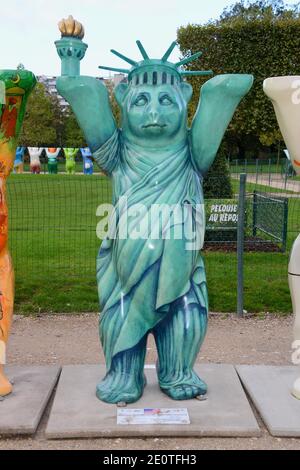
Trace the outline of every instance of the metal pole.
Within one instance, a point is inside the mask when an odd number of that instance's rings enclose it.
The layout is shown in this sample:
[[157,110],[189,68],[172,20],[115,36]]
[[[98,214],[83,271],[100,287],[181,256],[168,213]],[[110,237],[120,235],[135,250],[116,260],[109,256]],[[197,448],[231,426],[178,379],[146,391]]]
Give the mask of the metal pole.
[[284,201],[284,222],[283,226],[282,243],[282,252],[284,252],[286,251],[287,243],[287,238],[288,220],[288,208],[289,200],[287,197]]
[[271,183],[271,159],[269,159],[269,187]]
[[256,228],[257,220],[257,192],[258,191],[254,190],[253,195],[253,217],[252,234],[254,238],[257,234],[257,226]]
[[284,185],[284,189],[285,191],[287,186],[288,170],[288,165],[286,164],[285,170]]
[[258,159],[256,159],[256,186],[258,183]]
[[280,153],[281,149],[280,140],[278,144],[277,155],[277,160],[276,169],[276,173],[278,173],[279,165],[280,157]]
[[245,217],[245,205],[246,183],[247,174],[241,172],[240,177],[239,191],[238,212],[237,241],[237,316],[243,316],[244,298],[244,253]]

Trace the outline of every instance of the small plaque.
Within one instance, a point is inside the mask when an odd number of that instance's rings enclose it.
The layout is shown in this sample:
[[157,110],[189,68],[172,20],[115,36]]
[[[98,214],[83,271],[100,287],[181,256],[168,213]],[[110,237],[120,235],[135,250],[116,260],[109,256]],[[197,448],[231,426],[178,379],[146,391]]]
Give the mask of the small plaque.
[[117,409],[117,425],[151,425],[156,424],[163,425],[161,424],[183,425],[190,424],[190,420],[187,408],[143,408],[139,409],[128,408],[124,409]]

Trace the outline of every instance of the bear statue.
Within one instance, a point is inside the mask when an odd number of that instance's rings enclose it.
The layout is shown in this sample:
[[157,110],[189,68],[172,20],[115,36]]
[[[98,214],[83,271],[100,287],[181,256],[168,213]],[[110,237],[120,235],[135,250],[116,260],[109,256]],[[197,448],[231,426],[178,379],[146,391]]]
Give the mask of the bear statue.
[[[127,82],[118,84],[113,92],[122,112],[122,122],[119,130],[112,113],[108,92],[104,84],[96,78],[78,75],[64,66],[62,76],[57,79],[57,91],[69,102],[85,135],[86,140],[96,162],[112,180],[115,229],[103,240],[97,260],[97,277],[100,301],[100,337],[106,360],[107,373],[96,389],[97,398],[109,403],[136,402],[142,394],[145,385],[144,366],[147,338],[150,332],[154,335],[158,353],[157,370],[159,385],[162,391],[175,400],[191,399],[206,393],[207,386],[195,372],[193,366],[206,333],[208,310],[208,299],[204,264],[200,252],[203,243],[205,227],[202,184],[203,177],[213,162],[225,131],[239,102],[252,86],[253,76],[245,74],[219,75],[209,80],[202,86],[199,104],[190,129],[187,125],[187,107],[192,94],[192,86],[184,80],[187,75],[204,75],[208,72],[183,70],[182,65],[199,57],[197,53],[175,64],[167,60],[176,44],[172,44],[161,59],[150,59],[141,42],[136,41],[143,60],[134,61],[117,52],[113,52],[131,65],[129,69],[114,69],[128,74]],[[184,208],[184,217],[174,217],[174,212],[162,211],[158,215],[153,208],[164,206]],[[70,45],[70,34],[64,32],[57,51],[64,61],[62,44],[64,36]],[[74,38],[75,43],[69,47],[72,55],[81,39]],[[151,212],[151,231],[145,229]],[[178,228],[183,229],[181,238],[177,236]],[[196,234],[192,242],[188,235],[192,232]],[[126,234],[123,226],[126,215]],[[167,226],[169,234],[164,237]]]

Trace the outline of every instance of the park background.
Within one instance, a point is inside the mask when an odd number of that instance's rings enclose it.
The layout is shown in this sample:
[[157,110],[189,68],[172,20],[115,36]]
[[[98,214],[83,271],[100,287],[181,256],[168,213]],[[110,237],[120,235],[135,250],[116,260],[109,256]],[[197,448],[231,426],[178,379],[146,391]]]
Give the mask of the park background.
[[[241,202],[238,197],[240,173],[247,173],[245,204],[244,245],[244,309],[249,312],[286,314],[292,311],[287,279],[288,256],[294,239],[300,230],[300,181],[290,170],[283,152],[285,146],[280,133],[272,106],[262,89],[263,80],[271,76],[299,74],[300,26],[300,5],[287,5],[280,1],[263,1],[239,2],[224,10],[220,17],[203,24],[178,25],[177,38],[181,58],[202,50],[203,54],[189,69],[212,69],[214,74],[229,73],[252,73],[255,79],[253,88],[240,105],[225,135],[214,165],[205,179],[204,188],[207,207],[216,204]],[[48,175],[45,159],[43,175],[31,175],[27,164],[23,175],[13,174],[8,181],[8,197],[10,209],[10,247],[14,262],[16,275],[15,312],[20,313],[69,312],[98,312],[98,302],[95,275],[95,261],[100,242],[96,235],[97,218],[96,211],[100,203],[111,201],[111,187],[109,179],[99,171],[92,176],[82,175],[82,162],[78,161],[76,175],[71,176],[64,173],[64,161],[61,155],[58,175]],[[82,147],[86,144],[72,112],[68,107],[62,107],[58,95],[51,93],[41,81],[30,97],[19,145],[51,147]],[[236,310],[237,296],[237,260],[236,225],[207,230],[206,243],[203,253],[207,269],[210,309],[214,311],[231,312]],[[208,77],[189,79],[195,91],[189,107],[189,120],[194,114],[198,101],[200,87]],[[105,83],[108,87],[116,120],[120,123],[120,114],[113,96],[113,77],[106,77]],[[256,224],[259,211],[261,224]]]

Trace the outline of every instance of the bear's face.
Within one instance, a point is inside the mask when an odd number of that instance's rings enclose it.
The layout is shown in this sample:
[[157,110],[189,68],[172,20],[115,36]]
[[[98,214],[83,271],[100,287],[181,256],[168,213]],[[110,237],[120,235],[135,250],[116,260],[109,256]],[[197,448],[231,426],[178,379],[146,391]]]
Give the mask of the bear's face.
[[154,85],[142,84],[138,86],[122,88],[119,88],[119,92],[124,91],[121,95],[116,88],[116,98],[122,110],[122,126],[124,137],[128,140],[139,145],[144,145],[152,147],[161,147],[176,143],[184,138],[186,134],[187,103],[191,95],[191,88],[187,83],[183,83],[179,86],[166,84]]
[[185,119],[185,110],[186,106],[180,96],[175,92],[174,87],[166,85],[153,86],[149,85],[143,85],[140,87],[136,87],[133,92],[128,98],[123,109],[125,111],[124,120],[128,125],[132,134],[139,137],[143,137],[153,139],[157,139],[171,137],[177,133],[181,125],[182,119]]

